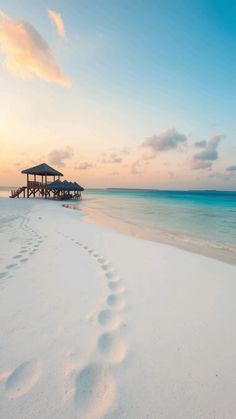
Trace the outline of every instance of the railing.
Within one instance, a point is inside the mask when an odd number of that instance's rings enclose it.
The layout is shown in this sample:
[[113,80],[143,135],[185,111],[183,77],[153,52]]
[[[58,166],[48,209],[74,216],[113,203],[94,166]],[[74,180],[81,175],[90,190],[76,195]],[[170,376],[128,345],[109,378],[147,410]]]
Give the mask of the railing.
[[31,187],[45,187],[51,183],[53,182],[42,183],[44,182],[32,181],[28,181],[28,186]]
[[11,190],[11,196],[9,197],[14,198],[20,195],[21,193],[22,192],[27,188],[23,186],[24,187],[19,187],[19,188],[15,190]]

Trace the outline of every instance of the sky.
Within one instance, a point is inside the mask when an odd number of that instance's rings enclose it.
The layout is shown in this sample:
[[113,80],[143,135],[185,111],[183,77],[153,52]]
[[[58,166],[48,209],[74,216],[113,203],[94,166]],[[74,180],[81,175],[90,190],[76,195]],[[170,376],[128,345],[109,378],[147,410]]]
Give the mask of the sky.
[[230,0],[46,0],[0,0],[0,185],[24,185],[24,177],[20,172],[24,169],[43,162],[50,164],[64,174],[66,179],[77,181],[85,187],[124,187],[170,189],[211,189],[236,190],[236,0]]

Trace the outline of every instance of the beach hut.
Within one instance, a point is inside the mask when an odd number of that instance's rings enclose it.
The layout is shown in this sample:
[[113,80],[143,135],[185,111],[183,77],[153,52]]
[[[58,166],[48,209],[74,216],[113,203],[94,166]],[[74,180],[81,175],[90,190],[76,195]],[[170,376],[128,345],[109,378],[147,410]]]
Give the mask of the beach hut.
[[45,163],[41,164],[24,170],[20,173],[26,174],[27,178],[27,185],[25,191],[27,198],[31,196],[35,197],[36,194],[46,198],[48,197],[46,186],[50,183],[52,177],[54,182],[56,179],[60,180],[60,177],[64,175]]
[[74,182],[70,182],[66,180],[65,179],[62,183],[59,179],[47,186],[47,191],[52,192],[53,192],[53,198],[56,199],[64,199],[62,200],[71,199],[81,199],[82,197],[81,192],[85,189],[78,184],[79,183]]
[[45,163],[41,164],[28,169],[22,170],[21,174],[22,173],[27,175],[26,182],[26,186],[19,187],[17,190],[11,191],[11,198],[19,197],[21,196],[25,198],[36,197],[50,198],[57,199],[81,199],[81,192],[85,189],[75,182],[69,182],[65,180],[63,182],[59,179],[64,175],[60,172]]

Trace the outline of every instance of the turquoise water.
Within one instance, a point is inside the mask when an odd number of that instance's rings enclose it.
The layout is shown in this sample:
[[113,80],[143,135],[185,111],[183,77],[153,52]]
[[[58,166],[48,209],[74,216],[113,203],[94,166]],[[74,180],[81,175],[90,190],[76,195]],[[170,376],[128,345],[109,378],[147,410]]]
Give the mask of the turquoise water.
[[144,190],[108,189],[106,190],[88,190],[83,194],[84,199],[83,204],[100,211],[118,220],[135,227],[153,238],[158,240],[161,235],[166,235],[170,238],[172,237],[206,246],[210,246],[221,249],[228,249],[236,252],[236,192],[198,191],[166,191]]
[[[144,236],[153,240],[176,244],[178,246],[187,248],[193,246],[193,250],[195,250],[221,258],[222,251],[223,258],[236,263],[236,192],[202,191],[168,191],[146,190],[108,189],[91,189],[84,191],[82,205],[83,207],[97,210],[124,224],[128,230],[137,235]],[[9,188],[0,188],[0,196],[9,196]]]

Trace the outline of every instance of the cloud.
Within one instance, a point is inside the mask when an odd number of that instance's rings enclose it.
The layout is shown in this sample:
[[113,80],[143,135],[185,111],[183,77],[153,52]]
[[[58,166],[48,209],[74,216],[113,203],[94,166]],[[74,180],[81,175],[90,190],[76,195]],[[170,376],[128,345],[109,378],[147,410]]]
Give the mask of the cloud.
[[77,170],[86,170],[93,167],[93,164],[86,162],[82,162],[74,168]]
[[204,150],[196,154],[195,154],[194,158],[197,160],[207,160],[214,161],[218,159],[218,153],[217,148],[222,138],[222,136],[221,135],[217,135],[213,137],[205,144]]
[[69,159],[73,156],[73,150],[69,147],[66,148],[61,150],[57,150],[55,149],[48,154],[49,162],[59,167],[64,167],[65,165],[64,160]]
[[28,21],[11,19],[2,12],[0,12],[0,19],[2,19],[0,26],[0,52],[6,55],[4,64],[9,72],[23,79],[30,79],[36,76],[48,82],[54,82],[66,86],[71,86],[71,81],[62,72],[54,57],[48,44],[34,27]]
[[203,141],[195,142],[194,144],[196,147],[201,148],[205,148],[207,144],[206,140],[201,140]]
[[145,159],[149,159],[153,158],[160,152],[168,151],[179,148],[179,146],[180,146],[187,142],[187,137],[183,134],[179,133],[175,128],[169,128],[158,135],[154,135],[151,137],[146,138],[144,142],[140,146],[148,150],[148,154],[144,154],[143,157]]
[[122,157],[117,153],[113,152],[107,155],[107,153],[103,153],[103,157],[104,156],[101,161],[104,164],[112,164],[121,163],[123,161]]
[[64,27],[64,23],[62,19],[61,14],[53,10],[48,9],[48,15],[50,20],[53,25],[55,25],[57,30],[58,34],[61,38],[65,38],[66,36]]
[[216,135],[206,142],[204,148],[203,146],[203,150],[193,156],[193,169],[210,169],[212,166],[212,162],[216,161],[219,157],[217,148],[219,144],[223,137],[223,135]]
[[236,172],[236,165],[230,165],[232,166],[228,166],[226,169],[227,171],[232,172]]
[[212,162],[208,161],[200,160],[195,160],[194,158],[193,162],[192,167],[194,170],[198,170],[211,169],[212,165]]

